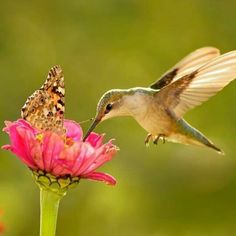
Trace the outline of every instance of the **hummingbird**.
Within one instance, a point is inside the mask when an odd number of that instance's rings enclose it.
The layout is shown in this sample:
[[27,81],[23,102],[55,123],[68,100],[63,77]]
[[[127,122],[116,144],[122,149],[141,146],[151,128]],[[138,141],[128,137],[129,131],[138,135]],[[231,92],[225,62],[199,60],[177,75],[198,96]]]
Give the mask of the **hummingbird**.
[[106,92],[98,102],[96,114],[92,124],[85,135],[84,141],[98,124],[105,120],[115,117],[122,116],[132,116],[138,123],[142,127],[148,132],[145,142],[147,146],[151,139],[155,145],[160,140],[190,145],[205,146],[213,149],[222,155],[224,151],[214,145],[206,136],[186,122],[183,118],[184,114],[193,108],[200,105],[221,90],[232,81],[236,78],[236,50],[220,55],[220,51],[216,48],[212,47],[203,47],[192,52],[182,59],[177,64],[164,74],[156,81],[148,87],[138,87],[127,89],[113,89]]

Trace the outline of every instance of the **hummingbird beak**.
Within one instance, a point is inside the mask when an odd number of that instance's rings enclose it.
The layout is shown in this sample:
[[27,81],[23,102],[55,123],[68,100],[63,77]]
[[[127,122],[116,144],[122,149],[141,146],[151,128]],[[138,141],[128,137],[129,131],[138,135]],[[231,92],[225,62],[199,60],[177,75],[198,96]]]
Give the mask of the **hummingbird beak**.
[[86,134],[83,139],[84,142],[90,134],[100,122],[102,120],[97,118],[95,119],[94,120],[92,124],[88,130]]

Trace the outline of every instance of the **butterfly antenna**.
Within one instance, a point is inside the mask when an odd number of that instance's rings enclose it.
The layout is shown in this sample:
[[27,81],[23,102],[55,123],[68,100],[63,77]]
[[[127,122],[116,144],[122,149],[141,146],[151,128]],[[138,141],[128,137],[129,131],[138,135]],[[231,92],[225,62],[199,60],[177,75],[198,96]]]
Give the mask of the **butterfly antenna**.
[[77,123],[81,124],[94,120],[94,118],[92,118],[82,121],[81,121]]

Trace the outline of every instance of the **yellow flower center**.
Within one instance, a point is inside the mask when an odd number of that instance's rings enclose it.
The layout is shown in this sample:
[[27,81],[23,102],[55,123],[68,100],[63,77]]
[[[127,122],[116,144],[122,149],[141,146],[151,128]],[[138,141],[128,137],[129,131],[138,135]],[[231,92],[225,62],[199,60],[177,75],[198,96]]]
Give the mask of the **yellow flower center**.
[[66,137],[65,144],[65,146],[72,146],[74,144],[74,140],[72,138],[68,137]]
[[43,135],[44,134],[40,133],[36,135],[36,140],[40,141],[40,143],[43,139]]

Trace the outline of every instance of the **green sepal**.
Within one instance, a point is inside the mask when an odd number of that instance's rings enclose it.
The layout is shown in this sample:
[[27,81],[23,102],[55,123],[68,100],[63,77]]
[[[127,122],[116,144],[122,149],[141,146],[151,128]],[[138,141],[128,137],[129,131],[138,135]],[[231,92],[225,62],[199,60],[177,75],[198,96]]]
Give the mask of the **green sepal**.
[[31,171],[36,182],[40,188],[51,191],[59,195],[60,196],[64,196],[69,188],[74,188],[79,182],[79,177],[72,177],[68,175],[62,176],[57,177],[49,173],[47,173],[41,170],[31,170]]

